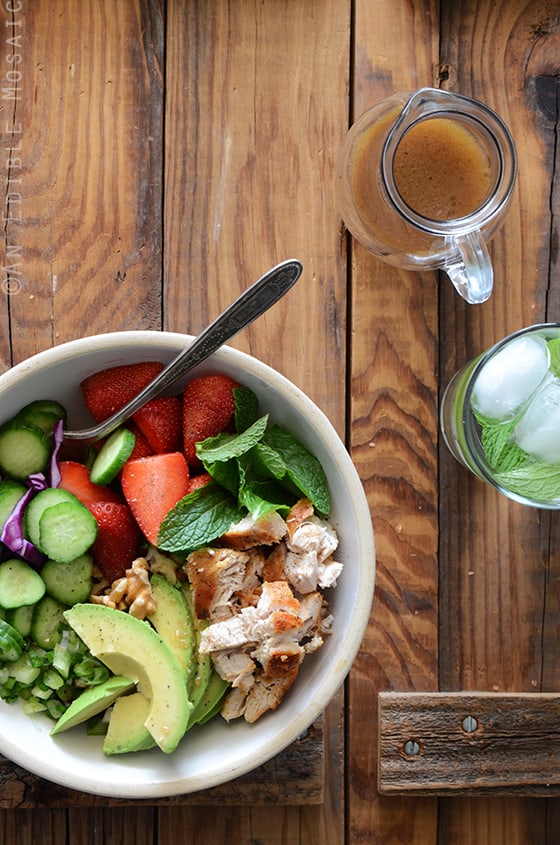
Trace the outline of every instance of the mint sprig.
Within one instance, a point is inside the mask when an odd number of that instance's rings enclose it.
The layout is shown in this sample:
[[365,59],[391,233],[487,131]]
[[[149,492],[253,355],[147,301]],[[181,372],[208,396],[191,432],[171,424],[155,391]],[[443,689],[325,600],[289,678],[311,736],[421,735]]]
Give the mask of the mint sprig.
[[173,553],[190,552],[207,545],[225,533],[230,526],[242,518],[243,513],[236,500],[221,486],[212,482],[205,486],[197,489],[185,497],[167,514],[160,527],[158,537],[158,546],[161,550]]
[[330,497],[325,473],[318,459],[292,434],[276,425],[269,426],[269,415],[257,417],[258,399],[248,388],[234,390],[236,434],[224,433],[197,443],[197,454],[205,469],[212,477],[212,482],[183,498],[167,515],[160,528],[157,545],[164,551],[187,553],[210,543],[222,536],[232,525],[248,513],[256,520],[275,510],[285,515],[297,499],[305,496],[310,499],[316,511],[327,517],[330,510]]

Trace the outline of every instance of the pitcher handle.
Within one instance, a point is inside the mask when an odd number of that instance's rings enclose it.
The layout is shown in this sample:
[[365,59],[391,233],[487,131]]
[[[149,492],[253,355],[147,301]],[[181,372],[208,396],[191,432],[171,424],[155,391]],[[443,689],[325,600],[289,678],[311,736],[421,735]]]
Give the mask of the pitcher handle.
[[493,287],[493,269],[488,249],[480,232],[476,231],[448,239],[450,256],[449,263],[445,264],[444,269],[458,292],[469,304],[480,304],[484,302],[490,297]]

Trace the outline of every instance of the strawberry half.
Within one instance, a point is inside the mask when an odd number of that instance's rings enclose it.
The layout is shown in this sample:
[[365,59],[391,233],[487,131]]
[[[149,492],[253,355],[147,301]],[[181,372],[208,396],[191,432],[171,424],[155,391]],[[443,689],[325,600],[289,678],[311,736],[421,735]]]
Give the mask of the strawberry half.
[[157,546],[159,528],[168,512],[188,493],[189,481],[189,470],[184,456],[181,452],[165,453],[127,462],[121,472],[121,484],[126,500],[141,530],[150,543]]
[[184,451],[190,467],[200,467],[200,462],[196,456],[196,443],[230,429],[235,408],[233,390],[240,386],[234,379],[222,374],[214,374],[194,378],[185,387],[183,393],[183,429]]
[[106,419],[119,410],[160,373],[163,368],[163,364],[154,361],[113,367],[93,374],[82,381],[81,386],[85,403],[95,422],[100,422]]
[[212,481],[212,476],[206,472],[202,472],[197,475],[191,476],[189,480],[188,491],[190,493],[197,489],[205,486]]
[[123,576],[138,554],[141,537],[140,532],[129,508],[125,503],[105,502],[90,502],[87,507],[97,520],[98,526],[98,533],[91,550],[95,563],[104,576],[110,583]]
[[134,448],[128,460],[133,460],[148,456],[153,454],[153,450],[145,436],[135,424],[130,419],[127,423],[127,427],[135,434],[135,443]]
[[150,445],[152,452],[157,454],[180,451],[182,447],[182,411],[181,400],[176,397],[160,397],[151,400],[133,415],[133,420]]
[[97,485],[91,482],[88,468],[83,464],[76,461],[61,461],[59,465],[61,477],[58,487],[74,494],[81,502],[87,506],[93,502],[108,502],[123,503],[123,498],[116,492],[109,487]]

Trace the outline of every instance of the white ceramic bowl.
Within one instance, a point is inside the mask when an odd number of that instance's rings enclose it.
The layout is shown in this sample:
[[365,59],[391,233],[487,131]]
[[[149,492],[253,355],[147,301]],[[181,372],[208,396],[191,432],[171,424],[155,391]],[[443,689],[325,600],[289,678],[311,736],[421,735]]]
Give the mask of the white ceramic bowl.
[[[279,708],[250,726],[241,719],[229,724],[218,717],[209,724],[189,732],[175,753],[167,756],[157,749],[109,758],[103,756],[100,738],[89,737],[79,727],[52,739],[48,734],[52,724],[45,716],[26,716],[18,706],[0,701],[0,752],[33,773],[62,785],[100,795],[128,798],[147,798],[189,793],[221,784],[256,768],[291,744],[321,713],[344,680],[359,649],[366,627],[373,597],[375,570],[375,551],[370,515],[361,482],[344,446],[327,418],[299,389],[270,367],[239,351],[225,347],[192,372],[222,371],[254,390],[273,421],[293,432],[321,460],[329,483],[333,505],[330,518],[340,537],[337,559],[344,563],[344,570],[329,598],[334,616],[333,633],[318,652],[307,657],[294,686]],[[138,331],[104,334],[69,342],[33,356],[0,376],[0,423],[6,420],[32,399],[56,398],[67,407],[70,428],[84,427],[92,422],[82,403],[79,382],[91,373],[114,365],[150,360],[170,361],[191,342],[191,336],[162,332]]]

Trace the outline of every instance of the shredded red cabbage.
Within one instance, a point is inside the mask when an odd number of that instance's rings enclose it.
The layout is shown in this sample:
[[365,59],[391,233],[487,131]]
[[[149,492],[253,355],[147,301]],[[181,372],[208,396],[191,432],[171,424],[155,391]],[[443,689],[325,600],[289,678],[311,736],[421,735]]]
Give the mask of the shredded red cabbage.
[[28,489],[17,503],[4,525],[0,537],[0,541],[10,550],[34,566],[41,566],[46,560],[45,556],[29,541],[24,537],[22,519],[25,508],[30,499],[40,490],[44,489],[48,486],[45,477],[42,473],[36,473],[29,476],[28,481]]

